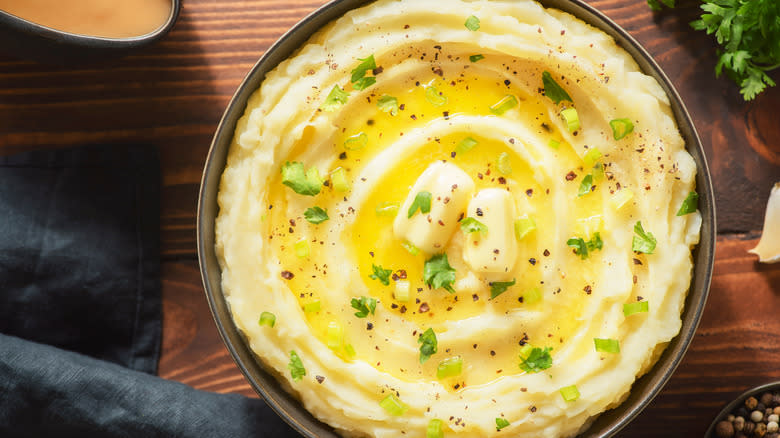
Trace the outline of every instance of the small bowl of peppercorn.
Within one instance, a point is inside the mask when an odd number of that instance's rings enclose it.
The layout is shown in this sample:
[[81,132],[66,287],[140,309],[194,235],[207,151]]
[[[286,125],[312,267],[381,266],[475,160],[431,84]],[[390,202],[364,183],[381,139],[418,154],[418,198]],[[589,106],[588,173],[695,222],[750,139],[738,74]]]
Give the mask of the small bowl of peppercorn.
[[706,438],[748,438],[752,437],[765,438],[780,438],[780,382],[774,382],[749,389],[730,403],[720,412],[711,425],[705,435]]

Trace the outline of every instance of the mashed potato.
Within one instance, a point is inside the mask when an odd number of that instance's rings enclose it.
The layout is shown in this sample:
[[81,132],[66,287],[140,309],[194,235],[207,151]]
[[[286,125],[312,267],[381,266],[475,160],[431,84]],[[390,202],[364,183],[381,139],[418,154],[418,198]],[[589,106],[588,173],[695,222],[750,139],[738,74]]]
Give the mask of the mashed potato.
[[236,323],[259,358],[314,415],[346,436],[410,437],[445,436],[481,437],[492,436],[564,437],[576,435],[600,413],[624,401],[636,378],[646,372],[681,327],[680,317],[692,270],[691,248],[698,242],[701,219],[695,205],[695,165],[679,134],[665,93],[609,36],[571,16],[530,1],[380,0],[330,23],[266,77],[238,124],[221,183],[216,231],[223,287]]

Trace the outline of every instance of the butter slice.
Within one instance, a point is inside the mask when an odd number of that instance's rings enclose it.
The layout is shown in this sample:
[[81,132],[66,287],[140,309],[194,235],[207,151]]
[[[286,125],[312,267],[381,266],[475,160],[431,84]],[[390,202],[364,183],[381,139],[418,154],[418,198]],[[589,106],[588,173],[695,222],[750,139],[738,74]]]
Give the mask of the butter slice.
[[[403,203],[394,221],[393,228],[396,237],[411,243],[421,250],[429,254],[443,252],[447,243],[459,225],[458,220],[460,215],[465,209],[474,190],[474,182],[468,175],[457,166],[450,163],[440,161],[432,164],[425,170],[417,180]],[[432,195],[431,209],[429,213],[423,213],[418,209],[410,219],[407,212],[420,191],[429,191]]]
[[516,208],[513,198],[506,190],[495,188],[480,190],[469,203],[467,216],[475,219],[487,226],[487,233],[466,233],[464,248],[464,259],[475,272],[498,274],[507,274],[513,269],[518,253],[518,247],[513,232],[513,220],[516,216]]

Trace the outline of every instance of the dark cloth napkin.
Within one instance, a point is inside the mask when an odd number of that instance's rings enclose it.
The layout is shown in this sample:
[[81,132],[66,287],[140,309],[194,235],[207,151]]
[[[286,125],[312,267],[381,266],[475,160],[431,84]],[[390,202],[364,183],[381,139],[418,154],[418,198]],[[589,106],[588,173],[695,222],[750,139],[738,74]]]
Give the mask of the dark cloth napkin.
[[160,352],[161,328],[161,304],[159,270],[159,217],[160,189],[159,164],[154,147],[111,146],[32,152],[0,159],[0,437],[299,437],[262,401],[241,396],[209,393],[155,376]]

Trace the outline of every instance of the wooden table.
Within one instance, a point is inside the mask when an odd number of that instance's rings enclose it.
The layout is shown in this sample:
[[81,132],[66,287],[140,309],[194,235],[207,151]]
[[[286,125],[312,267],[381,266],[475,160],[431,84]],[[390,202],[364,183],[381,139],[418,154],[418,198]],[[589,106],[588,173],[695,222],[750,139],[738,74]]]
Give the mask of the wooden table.
[[[146,143],[158,146],[162,165],[162,271],[164,327],[160,375],[204,390],[254,395],[223,346],[208,309],[198,271],[194,225],[198,188],[203,164],[216,125],[235,88],[264,50],[301,18],[323,4],[325,0],[185,0],[181,17],[168,37],[156,45],[125,58],[95,65],[52,67],[0,56],[0,153],[91,143]],[[704,143],[715,185],[719,236],[712,288],[702,323],[684,360],[661,394],[620,436],[627,437],[700,437],[723,404],[749,386],[780,379],[780,265],[760,265],[746,250],[755,246],[762,226],[764,209],[771,185],[780,178],[780,88],[775,88],[750,103],[743,102],[734,83],[714,78],[715,50],[713,39],[687,26],[699,13],[695,1],[683,1],[678,10],[652,14],[643,0],[591,0],[591,4],[622,25],[654,56],[679,90],[690,111]]]

